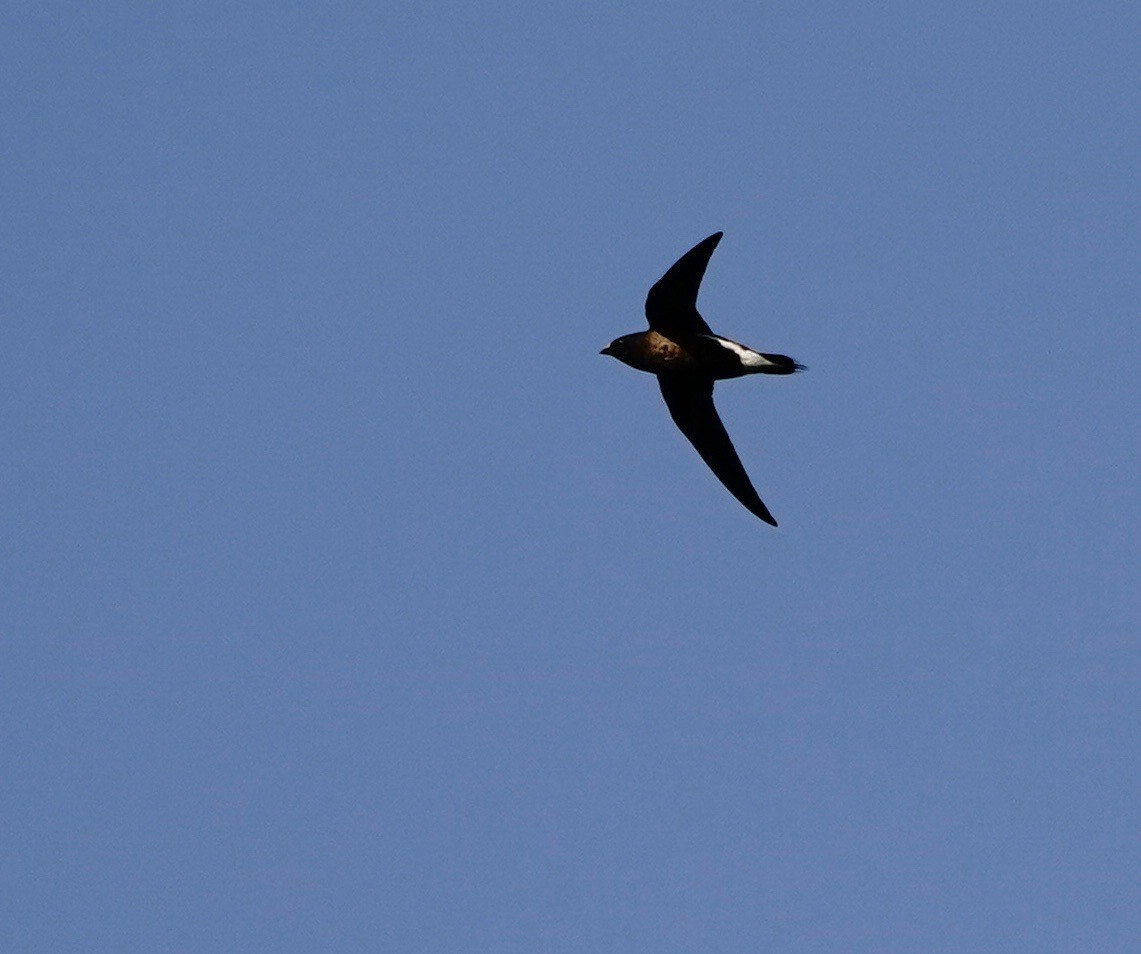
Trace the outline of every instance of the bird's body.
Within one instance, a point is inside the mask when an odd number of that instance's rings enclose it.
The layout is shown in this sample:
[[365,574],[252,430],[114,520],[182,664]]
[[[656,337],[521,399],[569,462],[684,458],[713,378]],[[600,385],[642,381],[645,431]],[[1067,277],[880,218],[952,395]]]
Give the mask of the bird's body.
[[684,335],[673,332],[674,338],[652,330],[623,336],[610,344],[602,353],[612,356],[636,369],[656,374],[689,374],[721,380],[757,373],[782,374],[791,373],[801,367],[783,356],[761,354],[739,343],[712,334]]
[[741,344],[715,335],[695,308],[698,290],[711,254],[723,235],[719,231],[699,243],[674,264],[650,290],[645,311],[651,330],[621,336],[601,351],[636,369],[655,374],[673,420],[721,482],[749,511],[775,527],[776,522],[757,494],[717,414],[712,398],[714,381],[752,374],[790,374],[804,367],[787,356],[757,352]]

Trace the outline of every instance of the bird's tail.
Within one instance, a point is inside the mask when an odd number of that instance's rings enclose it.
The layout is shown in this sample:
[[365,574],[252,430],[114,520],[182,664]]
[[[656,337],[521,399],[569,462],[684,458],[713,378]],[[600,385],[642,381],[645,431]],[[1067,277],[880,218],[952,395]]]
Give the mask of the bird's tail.
[[764,367],[763,372],[771,374],[791,374],[801,370],[805,370],[806,366],[785,355],[778,354],[762,353],[761,356],[767,361],[771,363],[771,367]]

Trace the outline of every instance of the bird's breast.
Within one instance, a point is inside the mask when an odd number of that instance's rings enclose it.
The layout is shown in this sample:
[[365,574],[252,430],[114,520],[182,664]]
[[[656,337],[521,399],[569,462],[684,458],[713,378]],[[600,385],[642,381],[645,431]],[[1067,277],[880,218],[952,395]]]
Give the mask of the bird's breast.
[[656,372],[691,369],[696,362],[692,353],[671,339],[655,331],[649,331],[643,337],[641,352],[646,364],[645,370]]

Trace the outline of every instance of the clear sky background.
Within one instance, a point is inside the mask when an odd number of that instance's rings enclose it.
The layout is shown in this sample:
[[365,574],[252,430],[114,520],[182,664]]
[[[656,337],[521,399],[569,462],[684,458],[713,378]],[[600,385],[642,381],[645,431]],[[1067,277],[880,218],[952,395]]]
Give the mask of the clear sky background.
[[[1080,3],[387,3],[23,3],[0,21],[2,415],[0,945],[5,951],[1119,952],[1141,937],[1139,554],[1139,6],[1132,0]],[[699,304],[718,333],[807,363],[808,373],[720,384],[720,412],[779,530],[761,524],[727,494],[670,422],[653,380],[596,353],[614,336],[642,329],[646,289],[685,249],[722,229]]]

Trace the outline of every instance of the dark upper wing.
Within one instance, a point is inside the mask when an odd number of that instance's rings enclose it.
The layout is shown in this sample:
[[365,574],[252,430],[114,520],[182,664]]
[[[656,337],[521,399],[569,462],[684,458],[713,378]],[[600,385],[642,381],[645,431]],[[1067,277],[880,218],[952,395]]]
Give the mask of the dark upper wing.
[[658,281],[649,291],[645,309],[650,328],[669,336],[671,331],[683,334],[712,334],[711,330],[697,311],[696,302],[699,288],[709,260],[723,233],[717,232],[703,240],[682,256]]
[[693,445],[701,457],[727,489],[753,514],[773,526],[778,525],[755,490],[716,411],[713,401],[713,381],[678,379],[659,374],[659,385],[672,418],[682,432]]

